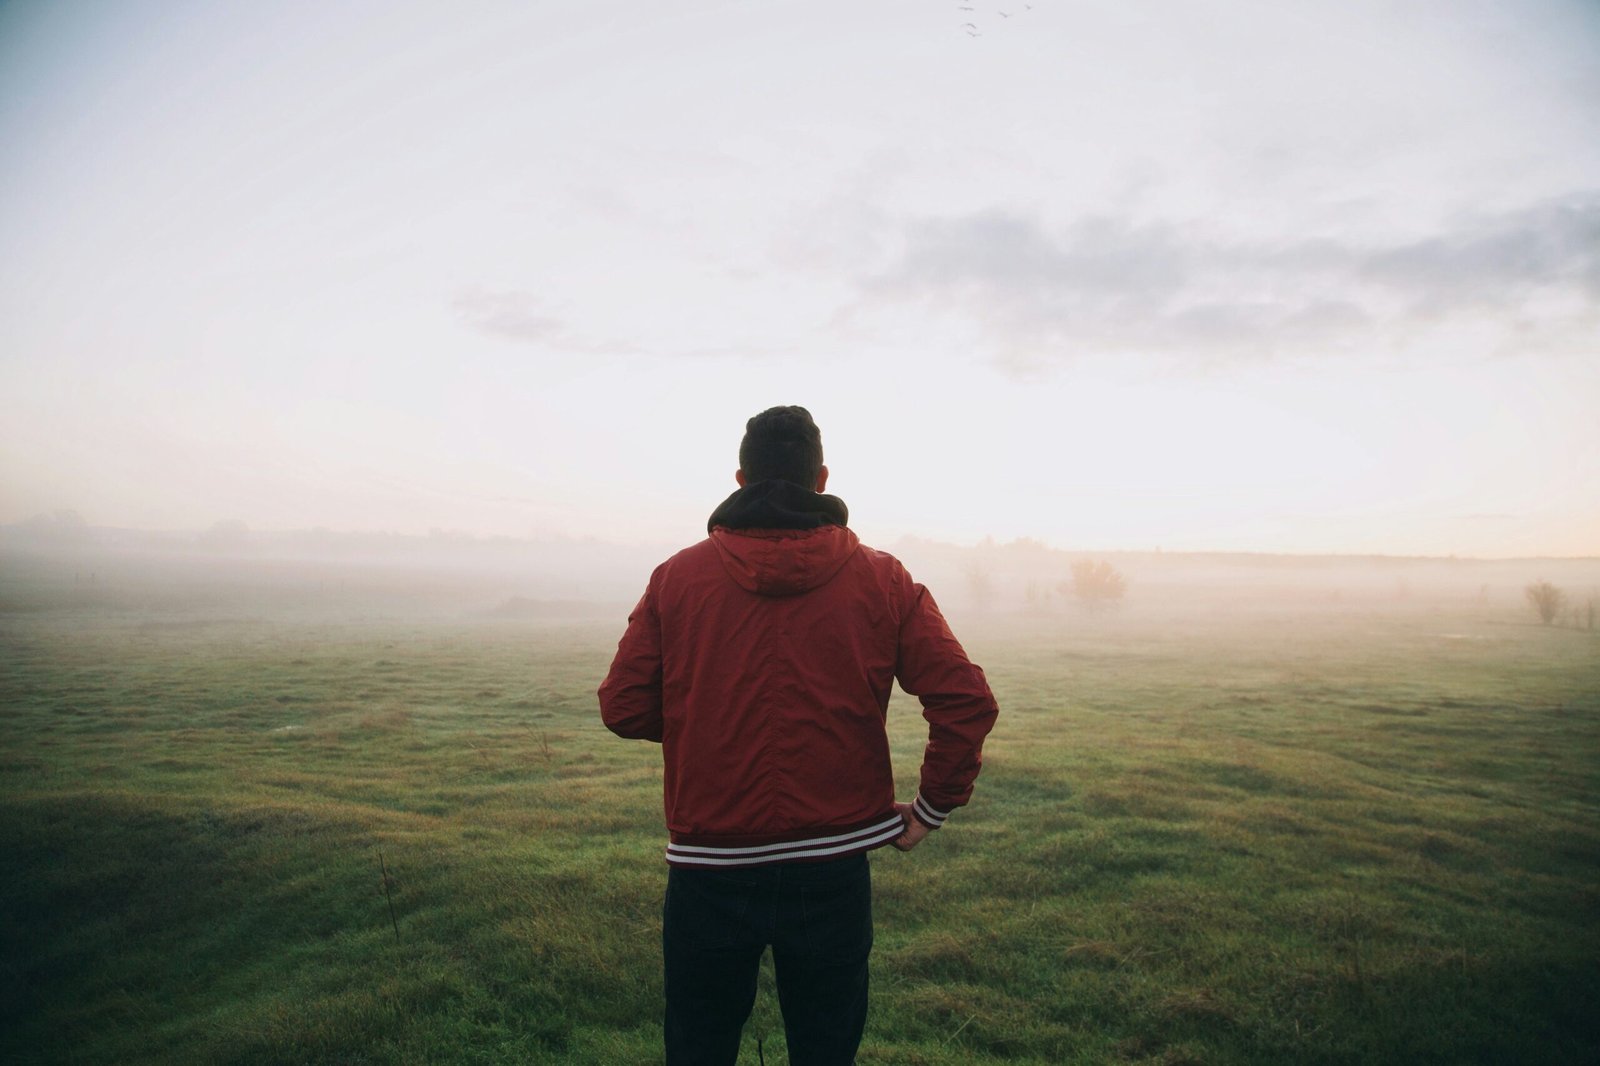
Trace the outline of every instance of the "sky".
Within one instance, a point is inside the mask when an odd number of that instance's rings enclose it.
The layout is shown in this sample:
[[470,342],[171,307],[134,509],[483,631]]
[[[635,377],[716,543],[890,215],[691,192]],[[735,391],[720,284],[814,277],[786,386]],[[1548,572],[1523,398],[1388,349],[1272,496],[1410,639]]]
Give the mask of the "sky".
[[772,404],[805,404],[822,427],[831,481],[865,539],[1039,539],[1056,547],[1479,556],[1600,555],[1600,5],[1588,0],[1126,0],[977,0],[202,3],[0,2],[0,524],[70,508],[98,527],[386,530],[690,543],[732,483],[743,420]]

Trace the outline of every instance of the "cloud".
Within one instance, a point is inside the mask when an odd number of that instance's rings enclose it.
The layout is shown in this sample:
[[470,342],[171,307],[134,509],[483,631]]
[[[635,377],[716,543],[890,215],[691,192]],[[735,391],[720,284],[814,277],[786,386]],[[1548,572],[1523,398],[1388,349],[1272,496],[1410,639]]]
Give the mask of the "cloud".
[[475,290],[457,295],[452,304],[460,317],[475,329],[490,335],[528,343],[545,344],[557,341],[569,331],[560,319],[539,311],[536,299],[529,294],[513,291],[494,292]]
[[899,250],[884,268],[863,279],[853,319],[875,308],[910,303],[970,317],[994,348],[996,362],[1015,373],[1076,356],[1108,353],[1230,358],[1404,348],[1434,331],[1467,328],[1488,354],[1503,350],[1592,351],[1592,332],[1600,320],[1600,192],[1586,192],[1513,211],[1459,218],[1451,228],[1418,239],[1385,243],[1321,237],[1275,243],[1228,241],[1195,224],[1143,223],[1116,217],[1085,218],[1055,230],[1026,215],[1000,211],[902,222],[895,236]]
[[645,356],[655,360],[691,359],[712,361],[767,360],[792,357],[797,350],[793,344],[757,341],[726,340],[716,332],[708,338],[668,345],[640,343],[614,336],[596,337],[585,333],[581,327],[546,311],[543,301],[527,291],[473,289],[458,294],[451,302],[460,320],[470,328],[484,334],[521,344],[569,354],[612,357]]
[[1550,201],[1514,213],[1470,219],[1456,231],[1380,252],[1359,264],[1364,276],[1379,283],[1399,287],[1428,308],[1445,308],[1466,304],[1508,306],[1529,291],[1567,285],[1582,292],[1590,304],[1600,304],[1600,196],[1599,192]]
[[632,343],[611,339],[596,339],[582,336],[565,320],[547,312],[537,297],[524,291],[474,289],[458,294],[451,303],[463,323],[482,333],[514,342],[579,354],[620,355],[635,354],[640,350]]

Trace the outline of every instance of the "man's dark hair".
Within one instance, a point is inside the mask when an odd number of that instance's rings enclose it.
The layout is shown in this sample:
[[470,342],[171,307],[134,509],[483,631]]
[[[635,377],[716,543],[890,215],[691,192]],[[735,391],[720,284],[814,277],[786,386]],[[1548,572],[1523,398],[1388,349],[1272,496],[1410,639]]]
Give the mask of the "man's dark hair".
[[739,452],[739,462],[747,483],[770,479],[783,479],[809,490],[814,490],[823,464],[823,453],[820,432],[808,410],[799,406],[775,406],[749,418]]

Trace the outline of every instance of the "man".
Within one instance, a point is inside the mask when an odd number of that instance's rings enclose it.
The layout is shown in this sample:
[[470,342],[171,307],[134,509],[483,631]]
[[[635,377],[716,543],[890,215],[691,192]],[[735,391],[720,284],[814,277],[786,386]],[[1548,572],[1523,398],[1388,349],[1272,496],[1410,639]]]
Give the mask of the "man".
[[[748,420],[735,476],[739,489],[712,512],[707,538],[658,566],[632,615],[599,695],[603,721],[618,736],[662,742],[669,873],[664,911],[665,1035],[668,1064],[732,1064],[754,999],[760,956],[771,945],[791,1064],[853,1063],[865,1023],[872,928],[868,852],[889,843],[908,852],[969,799],[997,708],[981,669],[970,663],[931,598],[894,557],[859,544],[842,501],[827,494],[820,432],[804,407],[774,407]],[[894,680],[921,701],[929,728],[918,793],[908,802],[896,802],[884,716]]]

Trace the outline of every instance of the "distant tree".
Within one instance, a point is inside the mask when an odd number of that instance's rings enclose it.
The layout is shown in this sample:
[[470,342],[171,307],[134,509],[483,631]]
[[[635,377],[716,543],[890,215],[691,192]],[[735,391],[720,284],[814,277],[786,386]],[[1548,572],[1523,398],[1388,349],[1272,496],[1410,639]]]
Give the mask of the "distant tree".
[[992,602],[995,589],[994,580],[989,570],[980,562],[972,562],[966,570],[967,589],[971,605],[978,610],[987,612]]
[[207,530],[199,536],[199,544],[209,550],[224,551],[240,548],[249,541],[249,529],[245,523],[236,519],[218,520]]
[[1550,625],[1558,615],[1565,599],[1564,593],[1558,588],[1547,581],[1540,580],[1525,587],[1525,594],[1530,604],[1539,616],[1542,624]]
[[1072,579],[1058,587],[1062,595],[1071,594],[1093,612],[1120,602],[1126,591],[1126,579],[1107,561],[1080,560],[1072,565]]
[[21,530],[32,540],[59,545],[80,543],[88,538],[88,527],[86,521],[77,511],[69,509],[59,509],[50,514],[38,514],[19,524]]
[[1048,585],[1037,579],[1030,578],[1027,582],[1025,588],[1025,600],[1027,608],[1030,612],[1037,612],[1049,610],[1051,591]]

